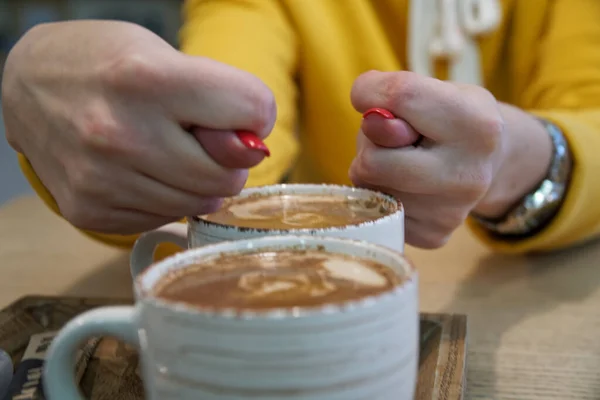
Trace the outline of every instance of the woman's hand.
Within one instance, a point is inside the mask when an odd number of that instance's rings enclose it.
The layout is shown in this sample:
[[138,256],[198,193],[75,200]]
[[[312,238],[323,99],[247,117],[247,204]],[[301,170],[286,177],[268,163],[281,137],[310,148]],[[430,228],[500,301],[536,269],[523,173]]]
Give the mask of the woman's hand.
[[76,21],[40,25],[28,32],[11,51],[7,61],[2,85],[3,109],[8,140],[15,149],[26,156],[43,183],[53,196],[66,219],[79,228],[102,232],[128,234],[150,229],[185,216],[210,212],[218,206],[219,198],[236,194],[243,188],[247,177],[247,169],[261,161],[266,153],[234,133],[237,129],[254,132],[261,138],[266,137],[274,124],[276,113],[273,95],[263,83],[250,74],[204,58],[186,56],[146,29],[130,23],[107,21]]
[[[406,239],[409,244],[424,248],[440,247],[447,241],[450,235],[467,217],[473,209],[486,216],[499,216],[541,179],[551,157],[550,141],[541,125],[534,118],[519,110],[515,111],[497,102],[493,95],[481,87],[449,83],[408,72],[381,72],[373,71],[361,75],[355,82],[351,96],[354,107],[360,112],[379,107],[390,110],[395,119],[387,119],[376,113],[366,115],[359,133],[357,155],[350,169],[350,176],[355,185],[378,189],[393,195],[403,203],[406,211]],[[524,133],[520,129],[509,130],[504,128],[515,125],[532,129],[531,135],[515,139],[515,135]],[[533,139],[541,144],[529,155],[520,153]],[[523,158],[532,165],[515,175],[514,170],[522,164]],[[417,147],[411,146],[420,135],[424,137]],[[507,114],[510,122],[504,121]]]

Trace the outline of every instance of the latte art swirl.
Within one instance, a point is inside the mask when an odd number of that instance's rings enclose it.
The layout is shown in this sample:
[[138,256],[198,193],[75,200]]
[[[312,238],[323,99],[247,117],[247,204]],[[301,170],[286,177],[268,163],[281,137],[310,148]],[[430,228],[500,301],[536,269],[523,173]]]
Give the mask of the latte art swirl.
[[282,221],[284,223],[292,226],[296,226],[300,227],[307,226],[321,225],[327,219],[323,215],[316,213],[300,213],[288,215],[287,214],[283,216]]
[[372,295],[389,290],[400,283],[401,279],[395,272],[376,262],[344,255],[327,253],[323,251],[287,251],[227,255],[188,267],[170,275],[158,289],[157,294],[162,298],[214,308],[262,309],[303,306],[308,307],[341,302]]
[[328,281],[324,271],[317,271],[313,274],[305,273],[298,273],[287,275],[272,275],[263,271],[255,271],[243,275],[239,281],[239,287],[253,297],[261,297],[292,296],[290,297],[305,296],[313,297],[318,296],[324,296],[336,290],[336,285]]

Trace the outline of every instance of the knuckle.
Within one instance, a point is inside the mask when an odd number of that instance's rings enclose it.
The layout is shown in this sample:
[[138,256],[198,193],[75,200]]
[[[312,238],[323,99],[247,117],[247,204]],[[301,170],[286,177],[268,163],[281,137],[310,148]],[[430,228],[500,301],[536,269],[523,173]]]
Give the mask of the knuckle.
[[157,62],[146,55],[137,53],[131,53],[120,56],[110,63],[102,70],[101,74],[103,82],[109,87],[118,91],[147,91],[164,82],[165,78],[164,70],[160,68]]
[[371,82],[377,81],[377,75],[382,72],[374,70],[370,70],[360,74],[354,81],[351,88],[350,94],[353,101],[358,101],[361,93],[368,88],[371,84]]
[[98,194],[97,186],[100,180],[99,175],[96,171],[95,168],[88,163],[84,162],[85,163],[79,163],[76,167],[69,169],[68,177],[69,189],[73,196],[72,202],[78,203],[79,199],[92,195]]
[[121,153],[127,150],[126,142],[127,132],[123,127],[105,107],[93,106],[88,110],[83,112],[79,124],[80,141],[83,147],[90,150],[112,153]]
[[356,186],[360,186],[365,184],[365,183],[360,175],[359,171],[358,173],[359,168],[357,167],[358,163],[354,160],[348,172],[348,176],[351,182]]
[[372,70],[365,72],[361,73],[354,81],[351,87],[350,92],[350,99],[351,103],[356,109],[360,111],[364,111],[371,106],[365,98],[365,94],[372,92],[372,86],[371,82],[376,81],[376,77],[379,72],[374,70]]
[[382,92],[382,99],[387,108],[396,110],[400,109],[411,103],[418,95],[418,88],[409,77],[408,73],[398,72],[388,76],[383,85]]
[[457,181],[455,187],[462,198],[468,201],[473,201],[482,197],[488,190],[492,181],[491,173],[482,168],[465,168],[458,171],[457,176]]
[[225,195],[228,196],[233,196],[237,195],[242,191],[245,186],[247,179],[247,173],[244,171],[240,171],[232,174],[230,178],[228,187],[227,187]]
[[362,182],[371,183],[374,168],[373,165],[372,157],[366,156],[363,151],[357,159],[355,166],[352,170],[352,179],[358,180]]
[[255,130],[261,132],[266,131],[270,131],[275,122],[277,110],[276,106],[276,102],[273,94],[269,88],[261,83],[258,88],[250,93],[248,101],[252,108],[252,114],[255,119],[252,124]]
[[499,114],[485,117],[480,121],[480,136],[483,149],[490,153],[497,149],[502,139],[505,128],[505,123],[502,117]]
[[378,168],[378,164],[374,155],[372,151],[365,150],[360,153],[357,159],[358,161],[356,164],[355,173],[355,177],[358,179],[368,183],[375,183],[374,178],[376,175]]
[[505,122],[497,106],[497,102],[493,94],[486,89],[481,87],[476,86],[469,89],[474,91],[472,98],[478,103],[473,106],[483,110],[475,124],[477,128],[481,145],[484,150],[490,152],[494,151],[498,146],[502,139],[505,131]]
[[376,182],[377,178],[367,173],[362,169],[360,160],[357,158],[355,158],[348,172],[348,176],[350,180],[355,186],[376,190],[380,190],[381,184],[380,182]]

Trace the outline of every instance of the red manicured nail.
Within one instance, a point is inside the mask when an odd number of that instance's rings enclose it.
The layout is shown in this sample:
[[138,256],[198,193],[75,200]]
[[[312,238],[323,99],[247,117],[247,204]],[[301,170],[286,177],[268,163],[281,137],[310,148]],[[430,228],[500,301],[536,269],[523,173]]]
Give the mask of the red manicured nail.
[[236,131],[236,134],[239,139],[247,148],[255,150],[263,151],[267,157],[270,156],[270,151],[264,142],[255,134],[251,132],[247,131]]
[[385,109],[381,108],[372,108],[368,110],[363,114],[363,118],[367,118],[369,115],[376,114],[386,119],[395,119],[395,116],[389,111]]

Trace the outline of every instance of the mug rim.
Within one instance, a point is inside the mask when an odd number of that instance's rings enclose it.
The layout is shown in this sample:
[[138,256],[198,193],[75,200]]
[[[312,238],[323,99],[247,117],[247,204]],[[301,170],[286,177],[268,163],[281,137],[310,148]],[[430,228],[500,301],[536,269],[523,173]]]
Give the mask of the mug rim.
[[245,227],[211,221],[205,219],[200,215],[189,216],[186,218],[190,227],[195,230],[199,226],[224,230],[234,230],[239,232],[268,233],[276,235],[310,235],[319,233],[336,232],[346,231],[350,229],[360,229],[366,227],[385,223],[392,220],[396,219],[404,213],[404,208],[401,202],[394,197],[386,193],[370,189],[344,185],[332,184],[311,184],[296,183],[292,184],[279,184],[255,186],[243,189],[239,194],[229,199],[239,198],[243,199],[258,193],[268,195],[278,191],[285,192],[281,194],[296,194],[298,189],[302,189],[319,194],[318,191],[329,190],[345,193],[358,193],[374,195],[390,204],[394,205],[395,209],[391,212],[371,220],[358,223],[353,223],[340,226],[333,226],[318,228],[302,228],[280,229]]
[[[187,249],[152,264],[136,277],[133,284],[136,303],[149,303],[153,306],[194,316],[210,316],[215,318],[236,319],[265,319],[274,320],[320,316],[368,309],[399,296],[413,285],[417,285],[418,273],[414,265],[405,254],[387,247],[359,240],[335,237],[300,235],[281,235],[228,241]],[[161,299],[153,291],[158,281],[170,271],[185,268],[205,255],[234,254],[265,250],[286,249],[318,249],[328,245],[339,245],[343,249],[335,250],[324,250],[336,254],[350,254],[350,247],[359,247],[363,250],[385,255],[405,270],[404,280],[396,286],[384,292],[338,303],[331,303],[318,306],[278,307],[262,310],[204,307],[191,305],[187,303]],[[167,271],[159,272],[153,283],[143,284],[148,275],[161,268]],[[375,259],[375,255],[371,256],[360,256]]]

